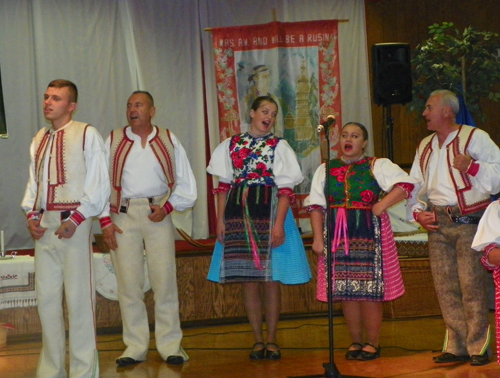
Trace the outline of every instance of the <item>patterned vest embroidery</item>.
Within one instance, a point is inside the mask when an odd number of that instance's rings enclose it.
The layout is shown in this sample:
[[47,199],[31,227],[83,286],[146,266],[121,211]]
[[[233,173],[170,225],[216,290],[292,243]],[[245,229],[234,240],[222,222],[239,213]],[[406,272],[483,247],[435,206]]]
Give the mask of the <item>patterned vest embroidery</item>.
[[[469,175],[456,169],[451,169],[454,156],[465,153],[473,135],[477,128],[466,125],[461,125],[456,136],[446,147],[450,175],[456,192],[460,209],[462,214],[469,214],[483,209],[487,207],[491,201],[489,194],[481,194],[474,190]],[[432,142],[436,135],[435,133],[423,139],[418,148],[420,157],[419,164],[424,178],[427,179],[428,175],[428,167],[433,150],[432,146]],[[417,197],[422,193],[424,188],[422,188]],[[423,202],[419,197],[419,201],[425,203],[425,199]]]
[[[81,173],[86,171],[84,155],[85,145],[85,134],[88,124],[76,121],[72,121],[70,125],[62,129],[55,131],[51,131],[48,127],[39,131],[35,137],[35,179],[38,185],[37,196],[35,201],[33,210],[38,211],[41,209],[41,200],[44,161],[46,154],[49,154],[47,192],[42,195],[46,195],[46,210],[53,211],[75,210],[80,204],[79,199],[84,196],[85,175]],[[53,138],[50,152],[48,149],[50,138]]]
[[369,157],[350,164],[346,164],[340,159],[330,160],[328,168],[328,174],[330,193],[330,203],[332,208],[361,209],[371,209],[373,205],[378,199],[378,195],[381,189],[372,173],[372,168],[376,158]]
[[[110,161],[111,197],[110,198],[110,210],[115,213],[119,212],[122,198],[121,193],[122,186],[121,185],[124,166],[129,152],[133,145],[134,141],[128,138],[125,131],[127,127],[119,128],[111,132]],[[154,126],[156,130],[156,135],[148,142],[160,164],[164,173],[169,188],[169,192],[166,197],[174,190],[176,184],[175,163],[175,156],[174,147],[170,137],[170,130]]]
[[231,138],[229,149],[234,171],[234,180],[233,185],[238,186],[244,184],[249,186],[260,185],[274,185],[274,179],[273,166],[275,149],[278,143],[281,138],[275,136],[271,134],[261,138],[254,138],[247,133],[236,135]]

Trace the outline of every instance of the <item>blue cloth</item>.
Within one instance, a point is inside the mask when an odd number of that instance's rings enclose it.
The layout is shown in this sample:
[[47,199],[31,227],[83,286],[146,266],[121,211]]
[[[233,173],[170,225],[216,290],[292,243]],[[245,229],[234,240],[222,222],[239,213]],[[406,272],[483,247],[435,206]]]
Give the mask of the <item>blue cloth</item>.
[[456,122],[459,124],[463,124],[472,126],[476,127],[476,125],[471,114],[468,109],[465,102],[464,97],[460,94],[456,97],[458,97],[460,108],[459,106],[459,111],[456,117]]
[[[303,242],[291,210],[289,209],[284,223],[285,233],[285,243],[277,248],[273,249],[271,257],[272,264],[272,277],[274,281],[279,281],[284,284],[302,284],[308,282],[312,277]],[[217,241],[214,250],[208,276],[208,280],[216,282],[220,282],[220,271],[224,250],[224,246]]]

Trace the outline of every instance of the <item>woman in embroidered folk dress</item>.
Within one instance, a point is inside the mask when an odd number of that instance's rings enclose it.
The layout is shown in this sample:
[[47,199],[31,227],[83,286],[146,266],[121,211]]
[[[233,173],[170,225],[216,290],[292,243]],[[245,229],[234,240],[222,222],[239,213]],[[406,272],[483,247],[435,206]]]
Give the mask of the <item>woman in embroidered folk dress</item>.
[[[414,187],[414,180],[398,166],[385,158],[378,159],[364,156],[364,149],[368,143],[368,134],[365,127],[358,123],[347,123],[342,129],[340,141],[341,158],[330,160],[328,166],[329,192],[329,203],[330,207],[327,217],[332,243],[332,252],[333,300],[342,302],[343,311],[352,342],[346,355],[346,359],[371,360],[380,357],[379,335],[382,322],[383,302],[398,298],[405,292],[397,256],[397,252],[388,215],[385,210],[389,207],[409,197]],[[325,184],[325,164],[321,164],[314,175],[310,195],[306,200],[313,230],[313,251],[320,257],[318,263],[318,289],[317,298],[322,301],[327,301],[326,257],[326,242],[324,238],[324,215],[326,211]],[[378,194],[382,190],[388,194],[380,199]]]
[[[500,230],[500,200],[496,200],[489,205],[481,218],[471,247],[478,251],[483,251],[483,255],[481,261],[486,269],[493,272],[493,277],[495,288],[495,313],[496,335],[496,346],[498,352],[500,349]],[[500,366],[500,353],[497,352],[497,362]]]
[[[270,133],[277,115],[278,106],[271,96],[260,96],[254,100],[250,112],[251,122],[249,131],[229,138],[219,145],[214,152],[207,170],[211,174],[219,177],[219,187],[213,191],[218,195],[217,241],[207,279],[221,283],[242,283],[245,310],[254,333],[255,343],[250,354],[251,359],[278,359],[282,356],[276,339],[276,334],[281,305],[280,282],[286,284],[297,284],[309,282],[311,275],[302,241],[288,204],[294,200],[293,187],[302,181],[303,177],[294,152],[286,141]],[[267,322],[267,339],[265,344],[262,329],[262,308]]]

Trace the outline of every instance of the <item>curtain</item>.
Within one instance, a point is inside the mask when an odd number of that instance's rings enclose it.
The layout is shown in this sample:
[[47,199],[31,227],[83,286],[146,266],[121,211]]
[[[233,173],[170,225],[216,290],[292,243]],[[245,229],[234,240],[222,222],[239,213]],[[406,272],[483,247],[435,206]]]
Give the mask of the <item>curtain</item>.
[[[273,8],[279,21],[289,22],[325,19],[349,19],[339,25],[343,111],[343,121],[358,121],[371,128],[370,104],[363,0],[256,1],[228,0],[85,0],[0,0],[0,61],[8,139],[0,139],[0,230],[4,230],[7,249],[33,248],[34,243],[25,227],[25,217],[20,207],[28,176],[30,142],[38,130],[46,125],[42,112],[43,93],[51,79],[62,78],[74,81],[79,89],[78,109],[73,118],[94,125],[105,138],[111,130],[127,123],[125,114],[126,102],[132,91],[139,89],[151,91],[157,110],[153,123],[170,129],[179,139],[185,148],[197,181],[198,199],[194,209],[174,216],[174,223],[195,238],[208,237],[207,179],[205,138],[209,138],[212,150],[218,141],[213,62],[210,35],[204,28],[267,23],[273,21]],[[205,131],[205,100],[209,136]],[[94,233],[101,232],[96,220]]]

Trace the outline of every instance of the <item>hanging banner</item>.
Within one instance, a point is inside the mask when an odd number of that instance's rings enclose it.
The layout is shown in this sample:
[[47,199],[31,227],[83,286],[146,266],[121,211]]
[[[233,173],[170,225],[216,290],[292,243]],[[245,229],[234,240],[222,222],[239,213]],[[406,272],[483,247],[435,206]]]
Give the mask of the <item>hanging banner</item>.
[[217,87],[220,140],[248,130],[250,121],[249,112],[253,100],[260,95],[271,95],[279,105],[279,110],[273,133],[285,138],[297,154],[305,179],[297,191],[301,193],[309,192],[311,180],[314,172],[321,162],[320,147],[320,138],[316,127],[330,115],[336,116],[337,124],[330,129],[330,157],[336,157],[338,153],[339,130],[342,124],[339,57],[338,50],[338,20],[324,20],[292,23],[274,22],[267,24],[212,29]]

